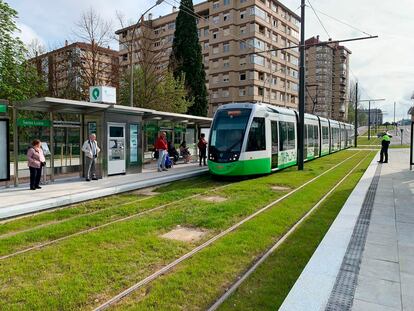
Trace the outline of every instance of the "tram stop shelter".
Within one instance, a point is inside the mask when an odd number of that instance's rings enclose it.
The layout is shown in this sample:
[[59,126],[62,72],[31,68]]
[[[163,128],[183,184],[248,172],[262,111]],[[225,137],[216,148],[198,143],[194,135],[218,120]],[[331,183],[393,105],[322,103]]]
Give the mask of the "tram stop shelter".
[[95,103],[48,97],[44,97],[13,104],[10,108],[14,114],[11,121],[13,125],[11,146],[13,150],[11,157],[11,165],[14,185],[18,186],[19,178],[26,177],[24,172],[20,168],[27,169],[25,155],[28,147],[33,139],[40,139],[47,159],[47,163],[45,173],[48,180],[53,181],[60,176],[85,176],[85,161],[81,148],[84,141],[88,139],[89,134],[96,134],[98,144],[101,150],[98,160],[98,169],[99,177],[105,177],[113,175],[142,173],[144,163],[151,161],[153,144],[159,131],[167,131],[167,138],[174,143],[176,147],[185,139],[190,148],[196,149],[197,138],[202,131],[207,132],[212,122],[210,118],[145,109],[114,104]]

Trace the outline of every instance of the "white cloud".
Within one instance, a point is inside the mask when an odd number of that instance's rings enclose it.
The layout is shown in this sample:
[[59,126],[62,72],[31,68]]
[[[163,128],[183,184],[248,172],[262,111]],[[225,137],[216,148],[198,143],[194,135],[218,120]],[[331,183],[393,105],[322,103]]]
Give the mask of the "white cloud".
[[37,34],[31,27],[23,23],[18,23],[17,25],[20,30],[20,32],[16,33],[16,37],[17,36],[22,40],[25,45],[27,45],[33,41],[36,40],[42,44],[43,45],[45,45],[45,42],[42,37]]

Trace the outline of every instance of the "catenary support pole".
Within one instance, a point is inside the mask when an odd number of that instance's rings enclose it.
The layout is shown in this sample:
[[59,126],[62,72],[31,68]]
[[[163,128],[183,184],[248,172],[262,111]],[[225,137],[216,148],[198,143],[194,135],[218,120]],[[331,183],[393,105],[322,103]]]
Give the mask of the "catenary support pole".
[[306,6],[305,4],[305,0],[301,0],[301,31],[300,54],[299,82],[299,112],[298,137],[298,153],[297,151],[298,159],[298,170],[304,170],[304,121],[305,99],[305,90],[306,86],[305,81],[305,10]]
[[357,147],[357,143],[358,129],[358,82],[356,82],[355,91],[355,114],[354,131],[354,146]]
[[368,101],[368,140],[370,140],[371,136],[370,132],[371,130],[370,126],[371,118],[370,119],[371,113],[371,101]]

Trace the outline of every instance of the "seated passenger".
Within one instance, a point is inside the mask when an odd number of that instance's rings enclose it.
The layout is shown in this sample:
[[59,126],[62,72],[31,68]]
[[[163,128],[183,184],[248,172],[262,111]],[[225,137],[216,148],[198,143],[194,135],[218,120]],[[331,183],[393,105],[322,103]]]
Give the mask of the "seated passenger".
[[191,159],[191,155],[185,141],[183,141],[180,145],[180,153],[183,158],[185,163],[188,163]]
[[172,141],[171,141],[169,142],[168,143],[168,153],[175,165],[179,158],[179,155]]

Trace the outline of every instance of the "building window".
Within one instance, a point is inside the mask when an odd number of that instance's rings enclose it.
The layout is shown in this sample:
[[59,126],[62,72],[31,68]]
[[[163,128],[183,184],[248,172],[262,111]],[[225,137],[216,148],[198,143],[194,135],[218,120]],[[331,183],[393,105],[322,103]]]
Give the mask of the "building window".
[[222,93],[222,97],[224,98],[228,98],[230,94],[229,91],[230,90],[223,90]]
[[214,46],[213,49],[212,53],[213,51],[213,54],[218,54],[219,52],[219,46]]
[[213,9],[218,9],[219,7],[219,1],[215,1],[214,3],[213,1]]
[[122,57],[122,61],[127,61],[128,59],[128,54],[124,54],[120,57]]
[[219,22],[219,16],[214,16],[213,19],[213,24],[218,24]]
[[251,63],[253,64],[262,65],[260,66],[265,66],[265,61],[264,57],[257,55],[251,55],[250,60]]
[[212,79],[212,83],[214,84],[218,84],[218,76],[213,76]]
[[218,33],[219,32],[215,31],[213,33],[213,39],[217,39],[218,37]]
[[209,47],[209,44],[210,43],[206,42],[204,44],[204,48],[206,51]]
[[240,66],[245,66],[246,64],[246,58],[245,57],[241,57],[239,62]]
[[225,13],[223,16],[223,21],[225,22],[230,20],[230,13]]
[[246,89],[244,88],[240,88],[239,91],[239,96],[241,97],[246,96]]
[[223,52],[226,53],[230,51],[230,44],[228,43],[224,43],[223,46]]
[[246,49],[246,42],[242,41],[240,41],[239,46],[240,46],[240,50],[242,50]]
[[240,14],[240,19],[244,19],[246,12],[247,11],[241,11]]
[[240,77],[239,75],[240,79],[240,81],[245,81],[246,79],[246,73],[240,73]]
[[226,36],[230,35],[230,28],[227,28],[223,29],[223,35]]
[[174,29],[175,29],[175,22],[171,23],[169,23],[167,27],[169,30]]
[[219,62],[217,61],[213,61],[213,67],[212,65],[213,69],[217,69],[219,66]]
[[244,26],[242,27],[240,27],[240,34],[242,35],[246,34],[246,32],[247,28]]
[[206,38],[209,34],[209,30],[210,29],[206,28],[204,30],[204,35]]
[[212,98],[215,99],[219,98],[218,97],[218,92],[216,91],[215,90],[212,94]]
[[223,68],[227,68],[231,66],[230,65],[229,59],[224,59],[223,62]]
[[230,4],[230,0],[223,0],[223,3],[225,6]]
[[224,83],[228,83],[229,81],[229,75],[223,75],[223,81]]

